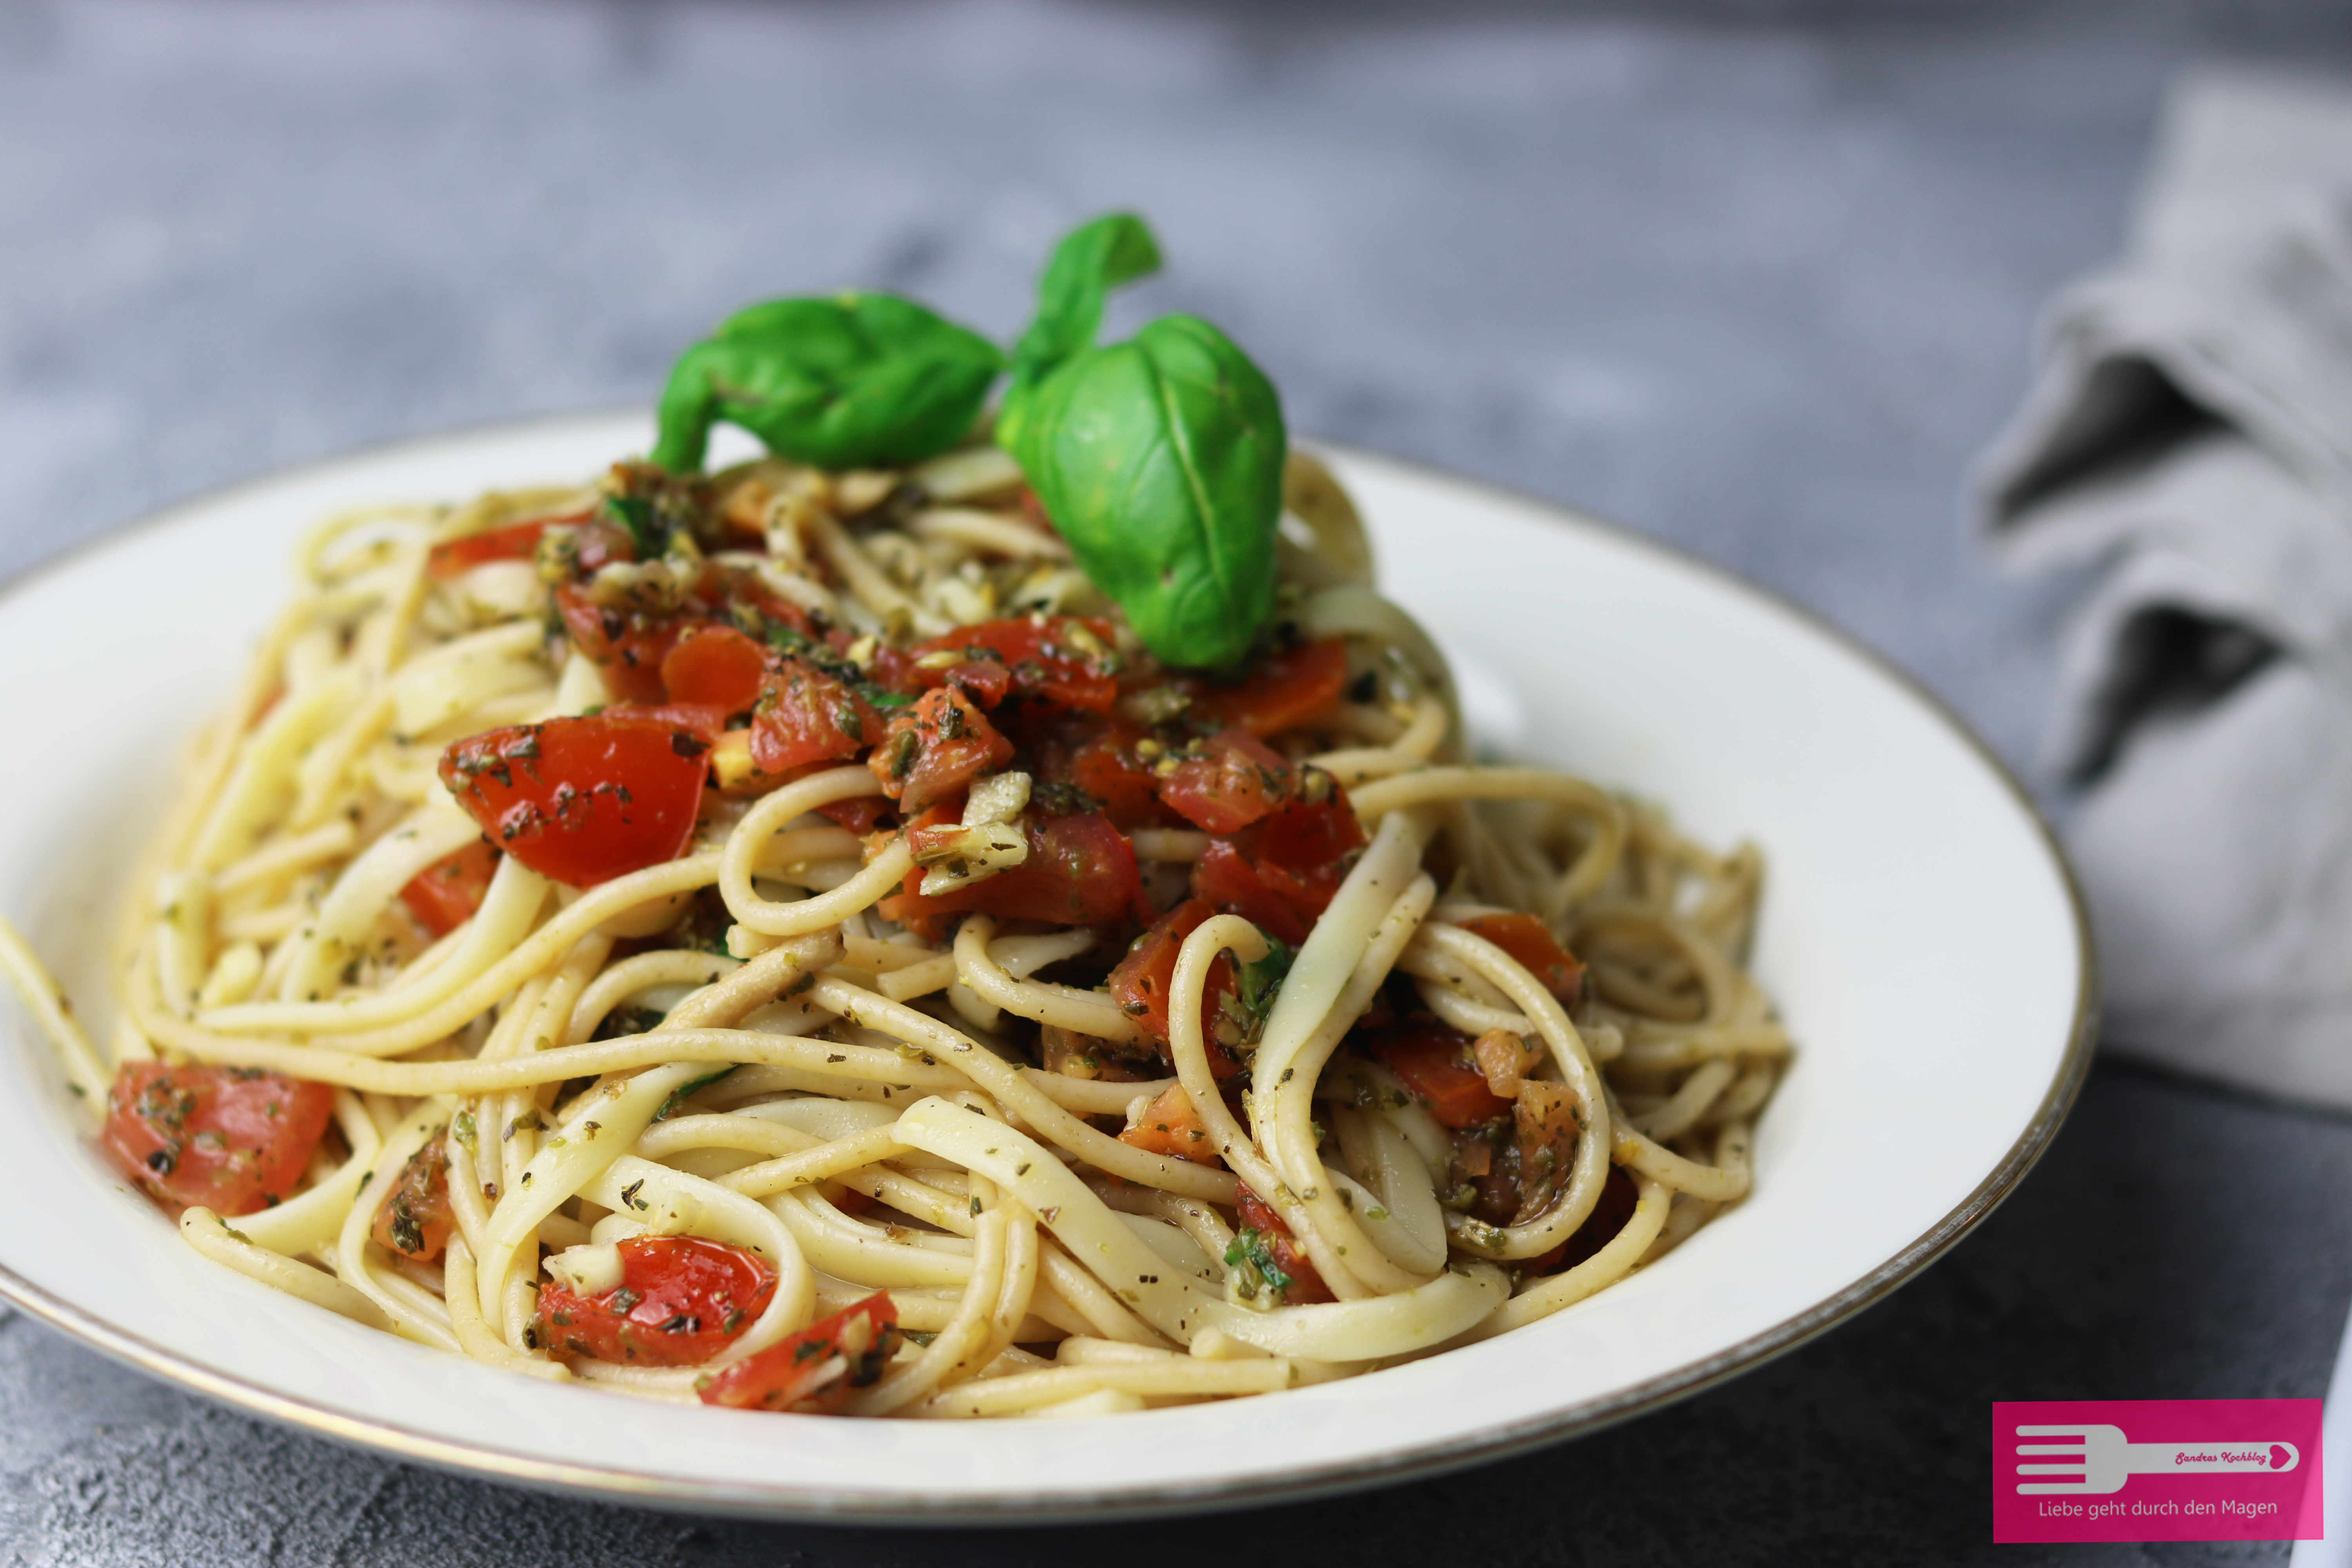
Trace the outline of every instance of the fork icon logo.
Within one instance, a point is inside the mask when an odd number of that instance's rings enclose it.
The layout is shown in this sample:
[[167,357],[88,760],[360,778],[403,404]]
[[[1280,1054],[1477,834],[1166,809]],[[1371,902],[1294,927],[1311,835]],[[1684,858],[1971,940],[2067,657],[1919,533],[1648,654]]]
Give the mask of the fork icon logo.
[[1992,1514],[1995,1542],[2126,1542],[2319,1539],[2324,1533],[2320,1405],[2319,1400],[1996,1402],[1992,1406]]
[[2015,1467],[2019,1476],[2042,1478],[2016,1483],[2019,1494],[2114,1494],[2134,1475],[2255,1474],[2292,1469],[2300,1462],[2300,1448],[2284,1440],[2133,1443],[2114,1425],[2020,1425],[2013,1429],[2020,1439],[2052,1439],[2020,1443],[2015,1451],[2023,1462]]

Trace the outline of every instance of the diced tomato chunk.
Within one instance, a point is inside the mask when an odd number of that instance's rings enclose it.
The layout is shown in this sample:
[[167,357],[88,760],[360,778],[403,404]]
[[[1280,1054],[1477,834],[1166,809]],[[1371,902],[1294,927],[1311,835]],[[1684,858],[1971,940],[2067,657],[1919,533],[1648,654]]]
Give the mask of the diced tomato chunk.
[[[1176,965],[1184,942],[1218,910],[1197,897],[1177,904],[1138,938],[1108,979],[1108,993],[1162,1058],[1171,1060],[1169,1004]],[[1202,1008],[1204,1045],[1212,1073],[1223,1079],[1242,1067],[1214,1038],[1213,1024],[1238,989],[1231,955],[1221,953],[1212,963],[1203,989]]]
[[753,708],[751,745],[754,764],[765,773],[781,773],[803,764],[853,756],[884,734],[883,720],[864,698],[838,678],[803,659],[785,658],[766,671]]
[[664,657],[660,677],[670,702],[712,707],[729,715],[749,711],[761,696],[770,656],[761,645],[734,627],[712,624],[689,628]]
[[1405,1024],[1385,1030],[1359,1030],[1355,1037],[1360,1046],[1398,1077],[1407,1089],[1425,1101],[1435,1119],[1449,1128],[1465,1129],[1511,1113],[1512,1102],[1493,1094],[1475,1064],[1470,1037],[1432,1022]]
[[254,1213],[292,1197],[325,1131],[333,1105],[331,1087],[264,1070],[195,1064],[174,1067],[150,1060],[122,1063],[110,1088],[101,1145],[126,1175],[172,1210],[204,1205],[226,1217]]
[[1477,916],[1461,922],[1462,928],[1494,943],[1524,967],[1552,994],[1565,1003],[1573,1000],[1581,992],[1582,964],[1563,948],[1541,921],[1532,914],[1517,911]]
[[456,1222],[447,1184],[448,1158],[445,1132],[425,1142],[406,1163],[394,1187],[380,1206],[371,1228],[371,1237],[383,1247],[425,1263],[442,1255]]
[[879,1381],[901,1341],[895,1303],[887,1290],[878,1292],[701,1380],[697,1386],[703,1404],[740,1408],[824,1414],[838,1412],[854,1391]]
[[909,650],[917,657],[950,650],[977,656],[960,665],[922,672],[926,685],[958,683],[972,686],[985,707],[994,707],[1008,691],[1067,710],[1107,713],[1117,699],[1118,661],[1111,647],[1113,634],[1108,623],[1065,616],[1036,621],[1026,617],[997,620],[961,627]]
[[1336,783],[1326,799],[1316,805],[1297,800],[1262,820],[1250,851],[1253,863],[1264,884],[1309,921],[1325,910],[1368,842],[1362,826]]
[[604,1292],[583,1297],[552,1278],[541,1284],[539,1298],[541,1331],[547,1348],[560,1354],[657,1366],[701,1364],[722,1351],[768,1307],[777,1284],[774,1270],[745,1250],[701,1237],[639,1236],[617,1243],[624,1269],[620,1284]]
[[617,700],[658,704],[666,695],[660,672],[669,651],[688,630],[703,622],[697,617],[599,607],[577,584],[563,584],[555,592],[556,608],[577,651],[598,666],[606,685]]
[[1290,800],[1296,779],[1290,764],[1243,729],[1228,727],[1202,742],[1199,754],[1185,759],[1159,785],[1160,799],[1195,826],[1213,834],[1231,834],[1275,812]]
[[973,776],[1000,767],[1013,756],[1013,747],[966,694],[952,686],[932,689],[911,709],[893,717],[867,762],[885,792],[906,812],[914,812],[962,788]]
[[443,783],[496,843],[541,875],[581,888],[677,858],[691,837],[701,796],[708,745],[690,733],[651,720],[607,713],[498,729],[456,742],[445,753],[438,770]]
[[851,800],[838,801],[816,807],[818,813],[828,817],[843,827],[861,837],[874,831],[879,820],[894,809],[893,803],[882,796],[862,796]]
[[400,896],[406,908],[434,937],[444,936],[471,917],[479,907],[496,870],[501,852],[485,837],[467,844],[425,868],[403,888]]
[[1181,1084],[1172,1084],[1151,1101],[1135,1125],[1120,1132],[1118,1141],[1148,1152],[1204,1164],[1223,1164],[1202,1117]]
[[1104,815],[1123,830],[1175,824],[1180,819],[1159,800],[1159,781],[1134,752],[1135,743],[1148,737],[1146,729],[1123,720],[1113,719],[1082,729],[1065,724],[1037,748],[1038,778],[1043,782],[1071,786],[1099,806]]
[[1193,677],[1181,683],[1192,697],[1191,714],[1208,722],[1243,727],[1254,735],[1265,736],[1304,724],[1322,716],[1339,701],[1347,676],[1347,652],[1342,639],[1329,638],[1286,649],[1259,661],[1239,683],[1227,684]]
[[903,891],[881,902],[882,914],[927,932],[935,931],[938,916],[969,911],[1065,925],[1118,925],[1136,917],[1142,907],[1140,877],[1130,841],[1099,815],[1086,812],[1039,823],[1031,817],[1022,823],[1030,846],[1024,864],[938,897],[920,894],[921,870],[910,871]]
[[553,520],[542,517],[434,544],[427,556],[426,574],[438,581],[453,578],[483,564],[499,561],[530,560],[535,556],[542,533]]
[[1227,1258],[1229,1263],[1248,1263],[1277,1297],[1281,1305],[1293,1305],[1331,1301],[1334,1297],[1278,1213],[1245,1186],[1240,1189],[1237,1205],[1238,1234]]
[[1202,859],[1194,865],[1191,886],[1195,898],[1251,921],[1270,937],[1294,946],[1305,942],[1310,923],[1266,885],[1249,859],[1231,839],[1213,839]]

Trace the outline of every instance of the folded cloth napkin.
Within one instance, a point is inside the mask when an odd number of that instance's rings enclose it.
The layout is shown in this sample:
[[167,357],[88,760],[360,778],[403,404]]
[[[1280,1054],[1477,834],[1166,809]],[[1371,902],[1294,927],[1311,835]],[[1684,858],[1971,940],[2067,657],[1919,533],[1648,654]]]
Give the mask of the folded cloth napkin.
[[2235,72],[2187,78],[2172,92],[2123,261],[2062,294],[2046,318],[2035,384],[1976,476],[1978,521],[1998,559],[2019,572],[2080,574],[2089,584],[2066,632],[2047,763],[2070,789],[2062,823],[2099,929],[2110,1048],[2262,1091],[2352,1108],[2352,87]]

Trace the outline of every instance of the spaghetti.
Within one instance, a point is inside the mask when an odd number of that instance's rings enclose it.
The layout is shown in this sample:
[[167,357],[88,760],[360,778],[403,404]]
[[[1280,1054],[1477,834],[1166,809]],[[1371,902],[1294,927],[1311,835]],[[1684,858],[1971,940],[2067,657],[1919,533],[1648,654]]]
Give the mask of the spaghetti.
[[1558,773],[1469,760],[1445,665],[1426,636],[1370,586],[1370,552],[1348,500],[1312,458],[1289,457],[1274,627],[1240,675],[1163,668],[1081,571],[1003,453],[972,445],[918,465],[832,472],[770,457],[702,479],[625,463],[595,486],[336,518],[301,544],[297,595],[196,753],[126,912],[111,1063],[103,1063],[14,932],[0,957],[104,1123],[102,1145],[208,1258],[335,1312],[513,1372],[672,1401],[906,1417],[1101,1413],[1285,1389],[1423,1355],[1556,1312],[1653,1261],[1748,1190],[1748,1140],[1791,1047],[1742,963],[1761,873],[1752,848],[1718,857],[1676,834],[1658,813]]

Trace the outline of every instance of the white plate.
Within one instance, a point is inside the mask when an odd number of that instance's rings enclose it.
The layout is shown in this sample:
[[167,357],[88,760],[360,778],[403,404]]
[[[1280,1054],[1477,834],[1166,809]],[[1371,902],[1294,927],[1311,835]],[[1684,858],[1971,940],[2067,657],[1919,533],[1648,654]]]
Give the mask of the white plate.
[[[1367,456],[1337,459],[1377,538],[1384,584],[1454,653],[1480,732],[1520,753],[1661,801],[1706,841],[1758,840],[1769,866],[1757,963],[1801,1049],[1757,1134],[1755,1195],[1651,1269],[1528,1330],[1412,1365],[1284,1394],[1103,1419],[983,1424],[860,1422],[655,1405],[508,1375],[362,1329],[205,1263],[97,1158],[46,1048],[14,1012],[0,1054],[0,1141],[17,1184],[0,1241],[0,1291],[66,1331],[152,1373],[277,1419],[408,1458],[515,1481],[710,1509],[805,1516],[1039,1520],[1306,1494],[1477,1459],[1621,1419],[1756,1365],[1880,1298],[1949,1247],[2017,1183],[2054,1132],[2085,1070],[2095,991],[2085,924],[2064,868],[2016,787],[1954,721],[1885,666],[1790,607],[1708,569],[1573,513]],[[14,758],[0,783],[0,900],[96,1022],[105,1020],[105,924],[124,870],[167,790],[174,749],[220,701],[285,588],[289,541],[337,507],[583,478],[648,443],[649,422],[633,414],[518,426],[380,450],[258,481],[167,513],[20,583],[0,601],[0,667],[19,672],[0,704]]]

